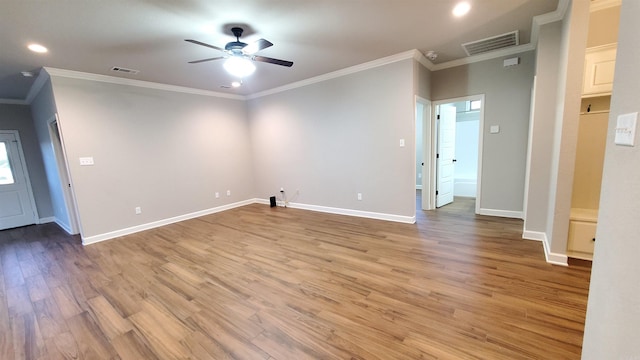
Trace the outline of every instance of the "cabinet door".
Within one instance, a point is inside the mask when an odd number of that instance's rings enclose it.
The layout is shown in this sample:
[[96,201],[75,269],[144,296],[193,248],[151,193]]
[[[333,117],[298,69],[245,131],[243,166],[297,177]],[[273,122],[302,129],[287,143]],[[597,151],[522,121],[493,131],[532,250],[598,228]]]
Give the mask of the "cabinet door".
[[573,251],[591,254],[593,254],[595,241],[596,227],[596,223],[590,222],[574,221],[570,221],[569,230],[569,237],[567,246],[568,250]]
[[588,49],[585,56],[585,65],[583,85],[583,95],[600,95],[611,94],[614,76],[616,53],[617,44],[612,44]]

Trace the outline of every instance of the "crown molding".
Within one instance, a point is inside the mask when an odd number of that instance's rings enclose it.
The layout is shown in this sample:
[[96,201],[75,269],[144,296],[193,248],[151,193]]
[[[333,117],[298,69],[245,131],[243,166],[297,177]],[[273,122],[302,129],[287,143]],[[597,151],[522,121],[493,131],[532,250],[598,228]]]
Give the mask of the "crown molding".
[[245,100],[244,96],[191,88],[179,86],[158,83],[132,79],[121,78],[117,77],[81,72],[69,70],[45,67],[44,69],[52,76],[79,79],[123,85],[153,89],[167,91],[199,95],[237,100]]
[[417,50],[416,50],[414,54],[414,60],[418,61],[421,64],[426,68],[431,71],[433,71],[435,65],[421,52]]
[[[192,88],[124,78],[75,71],[48,67],[44,68],[49,75],[117,84],[214,97],[238,100],[250,100],[321,82],[367,70],[408,59],[413,59],[431,71],[436,71],[469,64],[522,53],[536,49],[539,29],[543,25],[564,19],[570,0],[559,0],[556,10],[552,12],[535,16],[532,22],[531,38],[529,43],[500,50],[459,59],[437,64],[432,63],[419,51],[415,49],[328,73],[245,96]],[[41,71],[25,99],[0,99],[1,104],[14,104],[27,105],[31,103],[46,81],[47,75]],[[620,5],[622,0],[593,0],[590,9],[594,11]]]
[[458,59],[439,64],[437,64],[433,67],[432,71],[437,71],[450,68],[468,64],[480,62],[497,58],[518,54],[529,51],[535,50],[535,46],[530,43],[529,44],[525,44],[494,51],[476,55],[470,57]]
[[621,6],[622,2],[622,0],[592,0],[590,6],[590,12],[593,12],[602,10],[613,7],[620,6]]
[[[528,44],[524,44],[508,48],[463,58],[433,65],[429,70],[436,71],[488,60],[501,57],[513,55],[528,51],[535,50],[537,46],[538,36],[539,29],[541,25],[558,21],[563,19],[568,8],[570,0],[559,0],[557,8],[552,12],[535,16],[532,22],[532,28],[530,40]],[[621,1],[619,0],[601,0],[604,1]]]
[[31,104],[42,88],[46,82],[50,77],[48,73],[41,68],[36,79],[32,85],[25,99],[26,104]]
[[414,59],[418,51],[414,49],[379,59],[357,65],[332,72],[310,78],[260,92],[252,94],[247,96],[246,99],[250,100],[302,87],[340,77],[359,72],[371,69],[389,64],[408,59]]

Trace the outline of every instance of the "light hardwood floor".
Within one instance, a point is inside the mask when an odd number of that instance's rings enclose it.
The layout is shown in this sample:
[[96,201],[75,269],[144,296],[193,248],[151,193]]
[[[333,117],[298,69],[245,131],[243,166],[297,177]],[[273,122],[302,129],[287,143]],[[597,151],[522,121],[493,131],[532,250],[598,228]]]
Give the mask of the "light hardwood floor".
[[541,243],[521,239],[522,221],[473,215],[473,201],[462,200],[435,212],[418,212],[418,224],[410,225],[258,205],[251,205],[84,247],[78,238],[66,235],[54,224],[0,231],[0,359],[469,359],[576,359],[580,356],[590,271],[589,267],[559,267],[546,264]]

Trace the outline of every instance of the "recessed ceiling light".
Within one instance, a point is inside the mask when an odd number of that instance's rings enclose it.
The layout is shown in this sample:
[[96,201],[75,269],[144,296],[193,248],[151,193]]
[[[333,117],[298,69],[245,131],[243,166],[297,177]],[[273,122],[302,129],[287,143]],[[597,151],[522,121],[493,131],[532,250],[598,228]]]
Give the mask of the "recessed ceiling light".
[[30,50],[37,53],[44,53],[48,52],[48,49],[45,47],[39,44],[30,44],[27,46],[29,50]]
[[469,11],[471,7],[471,5],[467,2],[459,2],[454,8],[452,12],[454,16],[459,17],[466,15]]
[[236,88],[241,86],[243,84],[239,81],[233,81],[231,84],[232,87]]

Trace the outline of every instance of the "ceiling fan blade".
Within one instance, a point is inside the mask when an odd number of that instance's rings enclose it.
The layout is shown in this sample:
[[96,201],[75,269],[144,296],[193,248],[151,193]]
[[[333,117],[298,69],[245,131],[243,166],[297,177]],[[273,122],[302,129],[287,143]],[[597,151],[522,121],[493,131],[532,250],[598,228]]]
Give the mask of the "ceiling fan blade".
[[250,55],[269,47],[274,45],[272,43],[265,39],[260,39],[250,44],[249,44],[243,48],[243,52]]
[[284,60],[277,59],[261,56],[253,56],[251,59],[255,61],[269,63],[283,66],[290,67],[293,65],[293,62]]
[[205,62],[215,60],[221,59],[225,58],[221,56],[219,57],[210,58],[199,60],[194,61],[190,61],[187,63],[193,64]]
[[223,51],[225,50],[216,46],[201,42],[196,40],[190,39],[185,39],[185,41],[198,45],[199,45],[211,48],[216,50]]

